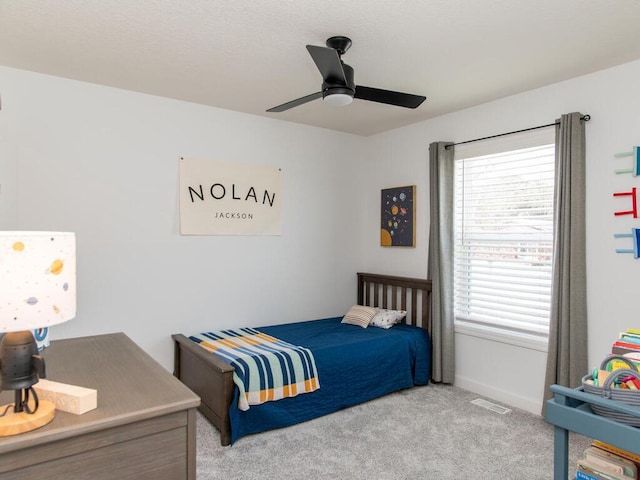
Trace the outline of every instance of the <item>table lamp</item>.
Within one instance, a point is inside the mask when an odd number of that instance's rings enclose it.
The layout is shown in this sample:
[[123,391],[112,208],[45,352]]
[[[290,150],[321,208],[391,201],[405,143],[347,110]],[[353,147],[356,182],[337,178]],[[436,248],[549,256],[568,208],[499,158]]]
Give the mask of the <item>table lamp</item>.
[[4,334],[0,343],[0,390],[15,390],[15,404],[0,406],[0,437],[27,432],[47,424],[54,418],[55,410],[53,403],[44,400],[39,402],[33,385],[46,376],[44,360],[39,354],[32,330],[51,326],[74,318],[76,311],[76,289],[75,234],[63,232],[0,231],[0,335]]

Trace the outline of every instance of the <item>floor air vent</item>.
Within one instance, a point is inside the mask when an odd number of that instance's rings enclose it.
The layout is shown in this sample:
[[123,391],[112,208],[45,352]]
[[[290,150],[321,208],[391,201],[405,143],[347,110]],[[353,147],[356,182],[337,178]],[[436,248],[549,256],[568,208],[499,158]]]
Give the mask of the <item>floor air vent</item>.
[[472,400],[471,403],[482,407],[497,413],[502,414],[506,414],[512,410],[486,400],[478,398],[479,399]]

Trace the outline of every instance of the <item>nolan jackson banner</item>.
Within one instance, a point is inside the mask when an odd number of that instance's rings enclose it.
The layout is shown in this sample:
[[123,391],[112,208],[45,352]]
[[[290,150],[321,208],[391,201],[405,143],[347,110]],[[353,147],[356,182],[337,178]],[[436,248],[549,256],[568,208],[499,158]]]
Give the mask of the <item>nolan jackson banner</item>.
[[180,227],[182,235],[282,235],[281,204],[281,170],[275,167],[189,158],[180,158]]

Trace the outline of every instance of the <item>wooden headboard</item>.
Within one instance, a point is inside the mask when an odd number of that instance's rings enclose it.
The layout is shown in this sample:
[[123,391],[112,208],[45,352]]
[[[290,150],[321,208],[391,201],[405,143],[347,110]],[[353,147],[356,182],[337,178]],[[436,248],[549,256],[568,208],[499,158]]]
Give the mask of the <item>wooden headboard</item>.
[[431,328],[430,316],[431,304],[431,280],[365,273],[358,273],[358,304],[381,308],[407,311],[405,323],[423,328],[430,332]]

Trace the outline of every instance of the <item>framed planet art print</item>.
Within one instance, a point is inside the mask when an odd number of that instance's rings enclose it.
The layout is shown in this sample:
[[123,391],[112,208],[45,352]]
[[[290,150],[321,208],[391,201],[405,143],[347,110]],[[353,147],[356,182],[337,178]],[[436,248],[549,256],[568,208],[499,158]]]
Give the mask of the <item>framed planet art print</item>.
[[398,246],[409,247],[415,247],[415,185],[411,186],[407,186],[384,189],[381,190],[381,222],[380,245],[386,247]]

